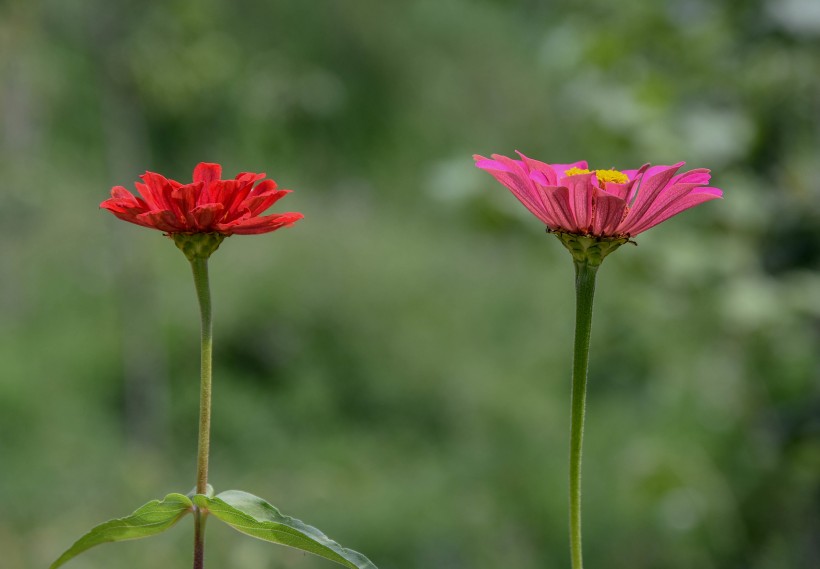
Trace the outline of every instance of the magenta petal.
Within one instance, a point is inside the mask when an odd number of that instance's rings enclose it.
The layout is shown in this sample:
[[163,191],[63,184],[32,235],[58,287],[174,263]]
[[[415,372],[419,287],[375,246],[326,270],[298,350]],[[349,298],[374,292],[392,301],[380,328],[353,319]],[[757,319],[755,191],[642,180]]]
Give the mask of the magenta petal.
[[697,184],[679,183],[667,185],[660,194],[649,207],[644,215],[635,219],[629,224],[625,224],[622,228],[623,232],[632,234],[634,229],[647,223],[652,221],[658,214],[664,211],[673,203],[692,193],[695,188],[699,187]]
[[688,209],[705,202],[722,198],[722,192],[716,188],[702,188],[709,191],[699,192],[701,191],[693,192],[669,204],[664,210],[659,212],[651,219],[647,219],[636,225],[629,231],[630,235],[636,235]]
[[648,169],[641,175],[634,191],[637,194],[626,218],[622,224],[622,228],[630,227],[639,224],[642,219],[658,196],[667,186],[677,171],[683,164],[682,162],[672,166],[652,167]]
[[632,185],[632,181],[626,183],[620,184],[612,182],[605,182],[604,187],[605,191],[609,194],[625,201],[628,195]]
[[476,161],[476,166],[489,172],[493,177],[510,190],[521,203],[532,213],[546,224],[549,224],[539,193],[533,181],[529,178],[528,174],[518,162],[502,156],[494,155],[495,160],[489,160],[478,157]]
[[594,200],[594,210],[592,228],[592,235],[605,236],[614,235],[617,228],[623,217],[626,206],[626,202],[624,200],[596,189]]
[[675,184],[680,183],[684,183],[702,185],[708,184],[711,178],[709,169],[693,169],[695,170],[688,171],[677,176],[672,179],[671,183]]
[[553,167],[545,163],[529,158],[517,150],[516,152],[530,173],[530,178],[540,183],[545,186],[557,186],[558,177]]
[[628,205],[635,201],[636,195],[640,190],[640,186],[647,171],[651,168],[649,163],[643,165],[637,170],[632,170],[621,172],[628,176],[629,180],[627,194],[625,199]]
[[545,204],[552,222],[547,224],[554,230],[561,230],[569,232],[575,232],[576,228],[575,221],[570,203],[569,191],[566,187],[560,186],[558,187],[550,187],[544,188],[543,195],[545,199]]
[[584,234],[588,233],[592,222],[592,208],[593,190],[594,186],[592,180],[595,175],[593,172],[588,174],[581,174],[567,177],[560,180],[560,185],[568,188],[569,192],[569,201],[574,215],[576,232]]
[[510,170],[507,166],[496,160],[489,159],[475,155],[474,158],[476,167],[486,170],[494,170],[505,171],[509,172]]
[[551,167],[555,172],[558,179],[565,177],[565,172],[572,168],[584,169],[588,169],[588,161],[579,161],[574,163],[564,164],[552,164]]
[[686,209],[703,202],[722,197],[722,190],[706,187],[710,177],[708,169],[698,169],[678,174],[683,162],[670,166],[651,166],[647,164],[636,170],[621,170],[628,180],[621,184],[606,182],[600,186],[595,173],[565,176],[570,168],[588,170],[587,161],[581,161],[569,164],[549,164],[533,160],[518,151],[521,161],[495,154],[489,159],[478,155],[474,156],[477,167],[486,170],[505,186],[533,213],[553,230],[582,235],[591,235],[603,238],[620,238],[635,235]]

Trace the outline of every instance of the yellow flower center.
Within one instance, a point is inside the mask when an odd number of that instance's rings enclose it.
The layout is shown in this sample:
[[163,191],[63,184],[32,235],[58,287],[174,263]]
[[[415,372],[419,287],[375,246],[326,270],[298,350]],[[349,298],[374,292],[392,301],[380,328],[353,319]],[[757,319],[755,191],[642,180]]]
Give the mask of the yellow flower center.
[[589,172],[594,172],[600,184],[604,184],[608,182],[622,184],[628,182],[628,177],[620,171],[612,169],[604,170],[591,170],[572,167],[565,172],[565,176],[571,176],[591,173]]

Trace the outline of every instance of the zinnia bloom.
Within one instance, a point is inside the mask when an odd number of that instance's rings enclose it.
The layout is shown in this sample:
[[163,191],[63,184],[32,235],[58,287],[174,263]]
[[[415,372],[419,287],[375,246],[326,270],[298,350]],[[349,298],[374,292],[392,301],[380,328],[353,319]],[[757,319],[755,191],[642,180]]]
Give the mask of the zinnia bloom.
[[124,187],[118,185],[111,190],[111,198],[101,203],[100,207],[107,209],[120,219],[139,225],[159,230],[171,235],[205,233],[215,233],[225,236],[236,234],[259,234],[273,231],[291,225],[304,217],[301,213],[291,212],[264,216],[260,215],[291,190],[278,189],[274,180],[266,179],[264,173],[241,173],[233,179],[221,180],[221,165],[211,163],[199,163],[193,171],[193,183],[183,184],[152,172],[146,172],[141,178],[144,183],[137,182],[135,186],[141,197],[136,197]]
[[699,169],[678,173],[684,162],[669,166],[651,166],[647,164],[636,170],[589,170],[586,161],[564,164],[548,164],[531,159],[519,153],[520,161],[496,154],[490,159],[475,155],[476,167],[486,170],[511,191],[528,209],[554,232],[594,237],[598,239],[622,239],[634,236],[685,210],[704,202],[723,197],[720,189],[707,186],[710,179],[709,170]]

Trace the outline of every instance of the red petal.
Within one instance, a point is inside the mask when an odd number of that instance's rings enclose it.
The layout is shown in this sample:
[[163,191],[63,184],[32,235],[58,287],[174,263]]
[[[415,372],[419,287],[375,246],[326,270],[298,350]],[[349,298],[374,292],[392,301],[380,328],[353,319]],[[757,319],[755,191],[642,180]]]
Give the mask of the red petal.
[[[290,190],[276,190],[274,185],[271,180],[266,180],[266,182],[271,182],[272,189],[253,195],[242,202],[238,207],[239,211],[247,209],[254,216],[261,214],[270,207],[277,201],[292,191]],[[261,187],[265,182],[258,186]]]
[[228,233],[241,234],[258,234],[270,232],[293,224],[304,217],[303,214],[296,212],[287,212],[289,213],[277,214],[260,217],[253,217],[234,224],[221,224],[217,226],[217,230],[223,230]]
[[221,179],[222,168],[221,165],[214,163],[203,163],[198,164],[195,168],[193,174],[193,182],[202,182],[205,184]]
[[174,212],[177,213],[183,223],[188,225],[195,226],[195,221],[191,213],[196,206],[197,202],[197,198],[202,188],[202,182],[198,182],[178,187],[171,192],[170,200],[174,208]]
[[188,227],[179,223],[175,214],[167,209],[160,211],[153,211],[144,213],[137,216],[137,219],[140,224],[160,230],[169,233],[188,231]]
[[183,186],[178,182],[170,180],[159,174],[151,172],[146,172],[141,178],[145,181],[145,185],[137,184],[137,188],[151,205],[151,209],[164,210],[172,210],[179,218],[184,219],[182,211],[178,211],[176,206],[171,198],[171,194],[174,189]]
[[223,204],[219,203],[212,203],[199,206],[194,209],[191,214],[196,224],[198,231],[207,232],[213,229],[213,227],[217,221],[221,218],[224,208]]
[[237,177],[232,195],[226,197],[224,201],[226,208],[225,219],[235,220],[242,216],[244,209],[240,206],[253,189],[253,184],[264,176],[264,174],[244,174]]

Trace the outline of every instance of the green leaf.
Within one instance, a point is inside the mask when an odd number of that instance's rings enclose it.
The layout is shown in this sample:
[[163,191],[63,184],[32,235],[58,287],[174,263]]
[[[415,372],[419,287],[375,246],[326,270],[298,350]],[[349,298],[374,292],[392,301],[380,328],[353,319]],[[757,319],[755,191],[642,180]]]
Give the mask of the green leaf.
[[167,495],[162,501],[154,500],[142,506],[127,517],[111,520],[95,527],[77,541],[51,565],[49,569],[55,569],[79,554],[99,544],[147,537],[158,534],[168,529],[193,509],[193,503],[189,498],[181,494],[173,493]]
[[376,569],[375,565],[360,553],[344,548],[324,535],[321,531],[298,520],[281,514],[276,508],[259,497],[237,490],[229,490],[211,498],[201,495],[193,496],[196,505],[242,533],[267,541],[288,546],[326,558],[352,569]]

